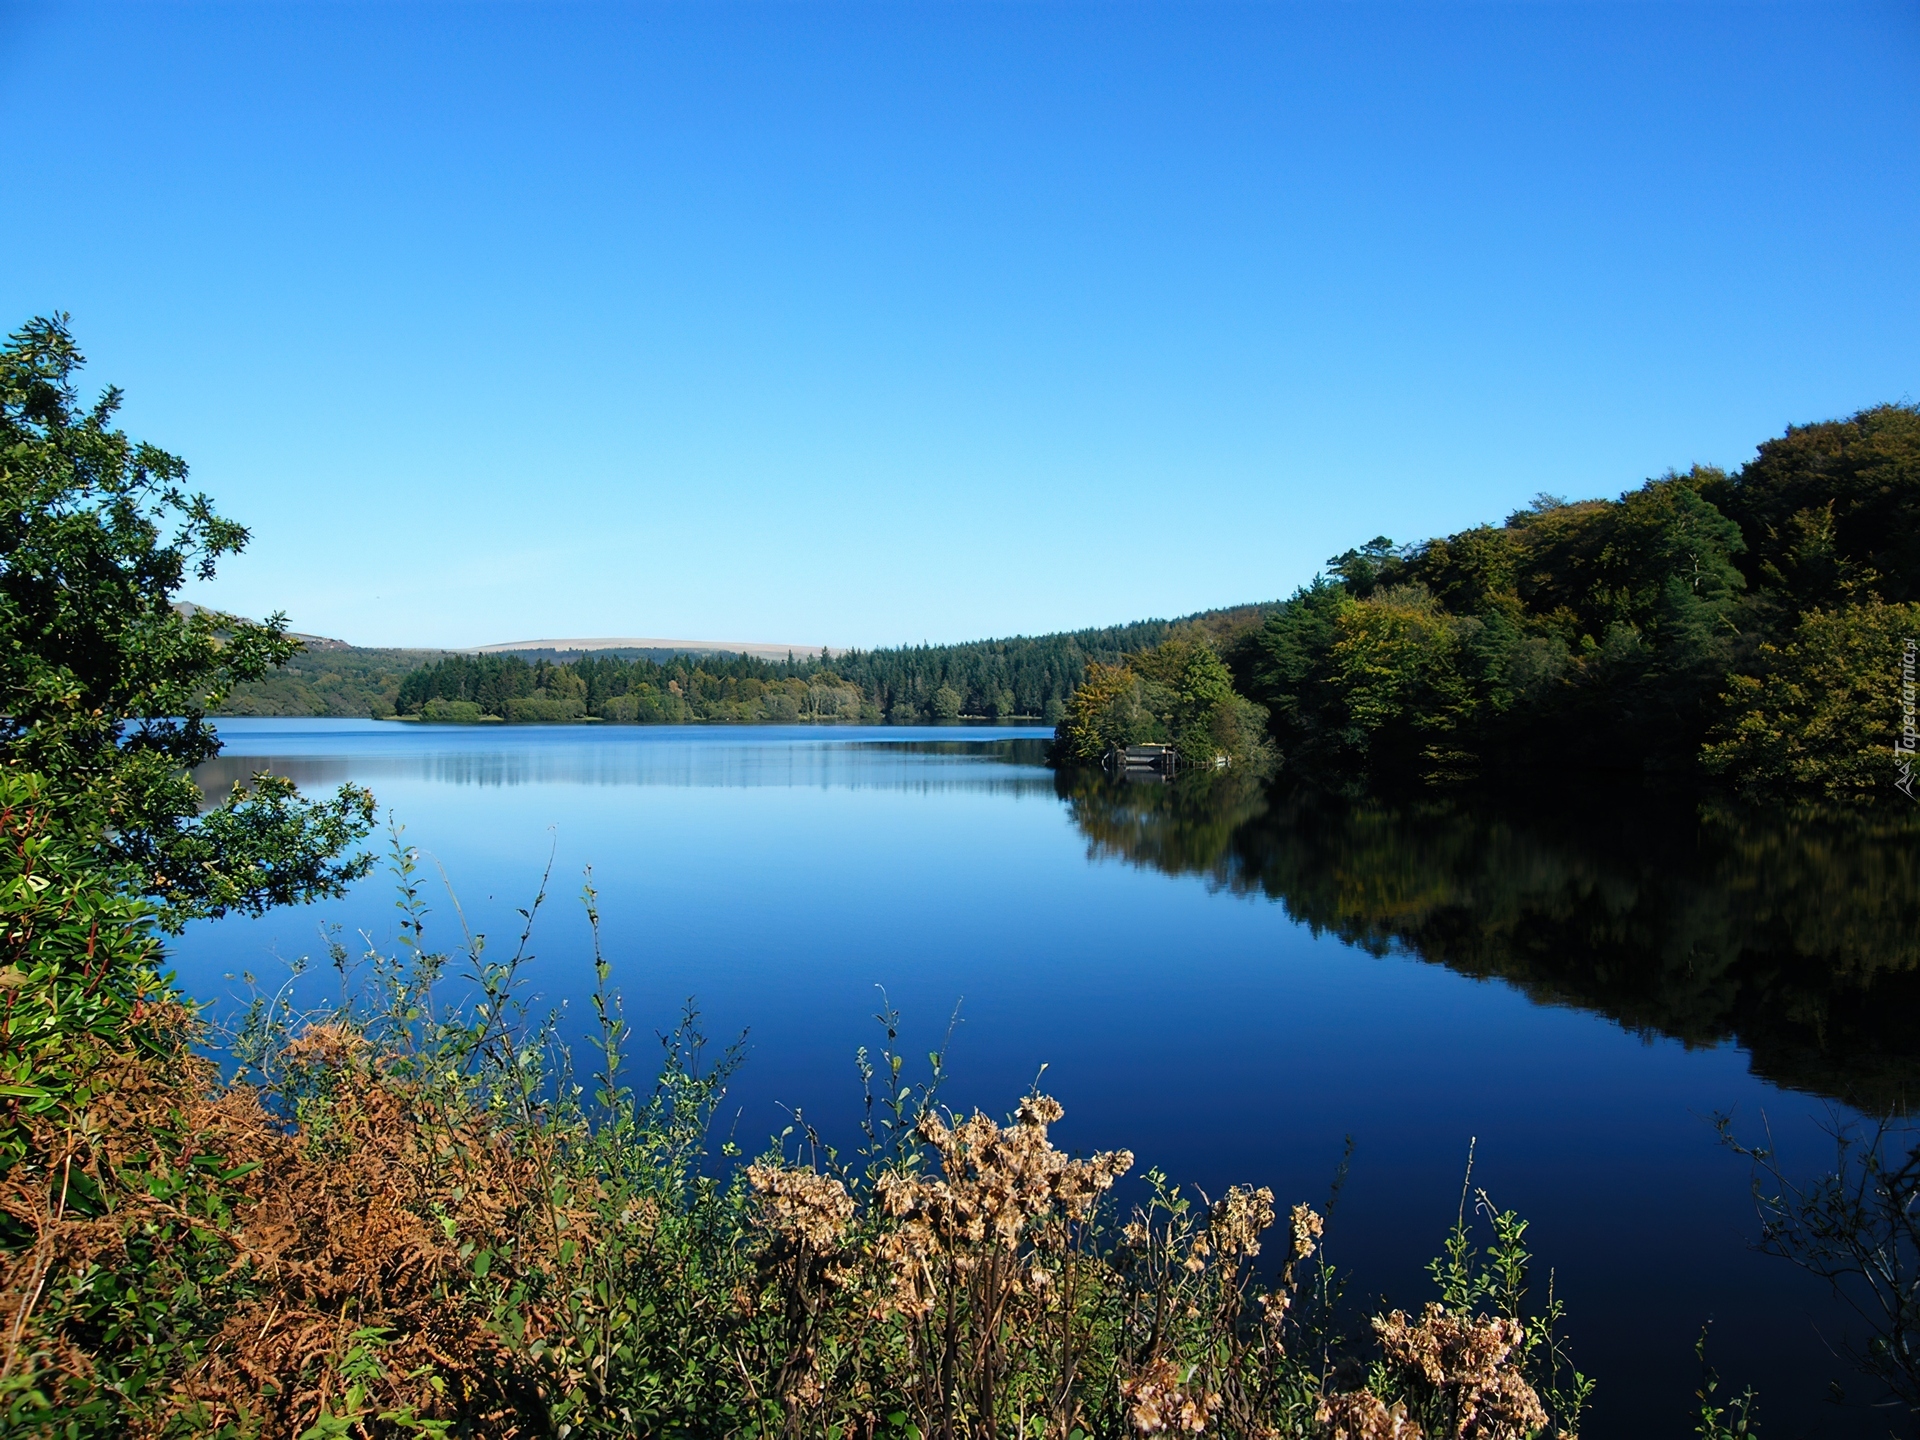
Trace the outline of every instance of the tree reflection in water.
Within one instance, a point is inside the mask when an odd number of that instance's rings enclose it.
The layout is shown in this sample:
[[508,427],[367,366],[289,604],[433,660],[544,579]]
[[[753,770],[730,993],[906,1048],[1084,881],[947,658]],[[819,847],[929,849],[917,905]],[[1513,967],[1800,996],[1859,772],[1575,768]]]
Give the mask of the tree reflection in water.
[[1877,1113],[1909,1112],[1920,1090],[1920,813],[1846,813],[1695,807],[1626,790],[1610,802],[1591,796],[1425,798],[1411,803],[1268,791],[1251,776],[1207,772],[1159,784],[1126,784],[1096,772],[1060,771],[1055,785],[1093,853],[1174,874],[1202,874],[1224,890],[1278,900],[1294,918],[1375,954],[1399,952],[1473,976],[1502,979],[1538,1002],[1597,1010],[1628,1028],[1703,1046],[1737,1040],[1762,1078]]

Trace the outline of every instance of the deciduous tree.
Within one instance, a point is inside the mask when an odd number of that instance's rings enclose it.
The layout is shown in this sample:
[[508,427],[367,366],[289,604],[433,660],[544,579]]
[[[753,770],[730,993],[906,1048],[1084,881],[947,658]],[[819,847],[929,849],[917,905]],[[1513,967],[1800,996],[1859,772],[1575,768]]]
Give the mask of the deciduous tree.
[[365,861],[343,857],[371,825],[372,798],[351,786],[324,802],[302,799],[287,781],[262,777],[202,814],[203,797],[189,773],[221,748],[205,715],[237,682],[258,678],[299,648],[278,614],[261,624],[174,602],[186,578],[212,579],[218,560],[243,549],[249,533],[188,488],[182,460],[113,426],[121,395],[112,388],[84,406],[74,379],[83,362],[63,317],[33,319],[0,346],[0,753],[10,767],[44,777],[44,801],[63,829],[115,863],[126,863],[171,929],[189,919],[332,895],[364,871]]

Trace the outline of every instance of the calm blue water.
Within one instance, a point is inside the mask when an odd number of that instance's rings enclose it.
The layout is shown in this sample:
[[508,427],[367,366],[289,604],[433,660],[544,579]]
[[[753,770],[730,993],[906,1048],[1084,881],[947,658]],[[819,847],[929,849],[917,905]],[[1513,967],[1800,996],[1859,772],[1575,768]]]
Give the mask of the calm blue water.
[[[555,892],[536,932],[536,988],[577,1023],[591,985],[587,928],[574,896],[591,864],[619,988],[637,1025],[666,1027],[690,995],[716,1037],[747,1031],[749,1059],[730,1097],[734,1133],[750,1152],[785,1123],[791,1106],[844,1135],[857,1117],[856,1046],[876,1044],[879,989],[904,1013],[911,1054],[935,1047],[958,1004],[948,1103],[1005,1111],[1040,1070],[1067,1110],[1060,1143],[1080,1149],[1129,1146],[1148,1164],[1214,1191],[1244,1181],[1321,1203],[1350,1134],[1354,1163],[1331,1230],[1334,1259],[1355,1269],[1355,1291],[1414,1305],[1427,1298],[1421,1270],[1454,1215],[1469,1138],[1478,1137],[1477,1183],[1531,1218],[1536,1252],[1569,1304],[1576,1359],[1603,1382],[1589,1437],[1689,1433],[1695,1333],[1712,1316],[1716,1362],[1733,1388],[1756,1383],[1768,1434],[1884,1435],[1886,1423],[1820,1403],[1829,1375],[1846,1376],[1822,1343],[1845,1319],[1818,1284],[1744,1246],[1755,1227],[1742,1164],[1717,1147],[1706,1117],[1731,1108],[1810,1155],[1824,1101],[1754,1078],[1743,1049],[1634,1035],[1603,1013],[1536,1003],[1506,983],[1473,979],[1400,952],[1380,957],[1311,931],[1274,900],[1234,892],[1215,872],[1168,873],[1095,841],[1030,750],[993,743],[1044,735],[1028,729],[425,727],[346,721],[231,721],[220,724],[229,749],[208,779],[270,767],[316,790],[350,779],[367,785],[454,882],[470,923],[505,946],[552,853]],[[235,995],[242,971],[276,984],[289,957],[323,955],[322,922],[392,937],[392,889],[379,871],[341,903],[195,927],[176,948],[179,976],[200,997]],[[443,892],[434,904],[442,944],[457,946],[458,928]]]

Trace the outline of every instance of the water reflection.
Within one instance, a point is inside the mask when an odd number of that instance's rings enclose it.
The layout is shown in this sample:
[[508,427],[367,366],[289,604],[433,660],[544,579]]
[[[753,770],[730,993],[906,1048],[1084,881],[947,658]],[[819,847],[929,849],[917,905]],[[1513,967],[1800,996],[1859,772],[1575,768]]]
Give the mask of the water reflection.
[[263,769],[292,779],[309,793],[330,789],[349,779],[378,788],[382,781],[419,781],[459,787],[503,788],[554,785],[734,788],[814,786],[930,792],[953,789],[1022,796],[1050,796],[1053,785],[1044,767],[1046,741],[1031,738],[939,739],[882,742],[863,738],[824,739],[818,727],[770,727],[758,744],[725,737],[715,744],[710,731],[685,733],[559,728],[503,735],[490,727],[337,731],[327,737],[342,753],[325,756],[277,751],[258,742],[284,738],[228,724],[228,752],[196,770],[194,778],[208,797],[217,798]]
[[1539,1002],[1597,1011],[1632,1029],[1702,1046],[1736,1040],[1764,1079],[1875,1111],[1908,1110],[1920,1096],[1920,825],[1915,816],[1695,810],[1632,796],[1630,804],[1561,803],[1533,810],[1486,800],[1393,804],[1307,795],[1272,796],[1244,777],[1200,775],[1157,786],[1124,786],[1094,772],[1060,775],[1056,785],[1092,853],[1173,874],[1202,874],[1223,890],[1278,900],[1295,919],[1378,955],[1397,950],[1475,977],[1500,978]]

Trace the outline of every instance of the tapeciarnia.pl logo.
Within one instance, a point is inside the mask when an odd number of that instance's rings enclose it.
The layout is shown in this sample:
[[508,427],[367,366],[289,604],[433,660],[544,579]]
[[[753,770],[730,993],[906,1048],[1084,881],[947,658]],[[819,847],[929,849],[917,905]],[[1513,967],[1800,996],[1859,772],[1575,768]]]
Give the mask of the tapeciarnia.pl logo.
[[1916,729],[1916,674],[1917,642],[1911,638],[1904,641],[1901,669],[1902,726],[1893,748],[1898,772],[1897,787],[1911,799],[1915,799],[1913,770],[1916,752],[1916,742],[1920,737]]

